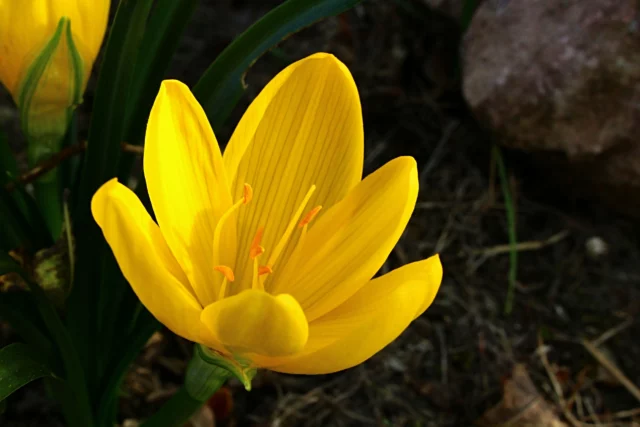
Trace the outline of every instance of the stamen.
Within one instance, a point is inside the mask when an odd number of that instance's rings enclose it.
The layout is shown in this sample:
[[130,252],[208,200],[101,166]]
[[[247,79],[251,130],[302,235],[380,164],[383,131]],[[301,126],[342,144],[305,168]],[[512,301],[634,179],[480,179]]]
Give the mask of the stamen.
[[220,264],[220,242],[223,226],[226,221],[240,206],[248,204],[252,200],[253,191],[250,185],[245,183],[243,191],[243,197],[239,200],[224,213],[219,220],[214,231],[213,250],[213,264],[216,265]]
[[299,229],[307,225],[312,221],[322,208],[322,206],[318,205],[308,212],[298,225]]
[[305,196],[286,229],[283,235],[271,254],[267,263],[268,268],[272,268],[285,248],[286,245],[293,231],[298,220],[302,214],[305,208],[316,188],[313,184]]
[[213,269],[222,273],[224,277],[219,292],[218,296],[218,300],[224,299],[226,292],[227,282],[233,282],[235,279],[233,271],[230,267],[222,265],[213,267],[215,268]]
[[225,277],[222,282],[221,287],[219,291],[218,297],[218,301],[219,301],[225,298],[227,283],[227,278]]
[[257,232],[251,244],[250,249],[250,258],[253,259],[257,258],[260,255],[264,253],[265,249],[260,245],[264,232],[264,227],[260,227]]
[[244,201],[243,202],[245,205],[249,203],[252,199],[253,195],[253,191],[251,186],[250,185],[245,183],[243,189],[243,197]]
[[219,265],[214,267],[214,270],[221,272],[224,276],[229,282],[234,282],[235,279],[233,270],[229,267],[224,265]]
[[265,249],[260,245],[264,232],[264,227],[260,227],[257,231],[251,244],[249,253],[250,257],[253,261],[253,265],[252,268],[253,272],[252,276],[252,289],[259,290],[264,290],[263,281],[261,281],[259,277],[260,275],[259,270],[258,257],[264,253]]
[[260,266],[258,269],[258,275],[260,276],[273,273],[273,269],[268,266]]
[[[315,218],[317,214],[322,208],[322,206],[317,206],[311,210],[300,223],[298,227],[302,227],[302,230],[293,252],[291,254],[290,259],[295,260],[297,255],[301,251],[305,241],[309,223]],[[300,262],[298,261],[296,265]]]
[[261,289],[260,288],[260,284],[258,270],[258,262],[257,257],[253,259],[253,264],[252,268],[253,272],[252,277],[252,289],[257,290],[263,290]]

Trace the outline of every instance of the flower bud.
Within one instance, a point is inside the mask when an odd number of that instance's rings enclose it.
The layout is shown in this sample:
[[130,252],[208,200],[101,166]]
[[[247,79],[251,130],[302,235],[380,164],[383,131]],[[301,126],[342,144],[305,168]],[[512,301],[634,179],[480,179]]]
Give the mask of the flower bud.
[[21,124],[29,142],[29,163],[32,164],[58,151],[59,142],[64,135],[74,108],[79,104],[105,33],[110,4],[110,0],[0,0],[0,82],[6,86],[20,110]]

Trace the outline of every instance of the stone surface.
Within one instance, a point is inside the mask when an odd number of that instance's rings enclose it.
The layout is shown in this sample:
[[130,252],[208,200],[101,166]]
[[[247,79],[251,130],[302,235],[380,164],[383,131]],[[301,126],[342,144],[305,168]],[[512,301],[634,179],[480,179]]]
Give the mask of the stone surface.
[[442,13],[443,14],[452,18],[459,23],[464,9],[465,0],[423,0],[424,3],[429,7]]
[[460,25],[466,25],[466,21],[468,20],[470,14],[472,14],[474,9],[480,5],[485,0],[422,0],[428,7],[441,13],[442,14],[451,18]]
[[637,0],[486,0],[477,10],[463,41],[463,89],[465,97],[475,115],[504,146],[554,155],[554,167],[565,168],[572,182],[587,183],[600,192],[625,188],[624,193],[631,191],[640,198],[640,42],[639,6]]

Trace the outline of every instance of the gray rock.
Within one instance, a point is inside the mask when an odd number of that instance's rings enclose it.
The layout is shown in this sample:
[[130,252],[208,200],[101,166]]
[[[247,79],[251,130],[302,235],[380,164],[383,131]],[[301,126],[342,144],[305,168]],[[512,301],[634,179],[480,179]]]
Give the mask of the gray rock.
[[562,153],[566,161],[567,173],[585,174],[585,169],[591,175],[583,178],[605,192],[610,187],[636,187],[640,197],[640,39],[639,6],[637,0],[485,0],[477,11],[463,40],[463,89],[465,97],[475,115],[503,145],[533,152]]

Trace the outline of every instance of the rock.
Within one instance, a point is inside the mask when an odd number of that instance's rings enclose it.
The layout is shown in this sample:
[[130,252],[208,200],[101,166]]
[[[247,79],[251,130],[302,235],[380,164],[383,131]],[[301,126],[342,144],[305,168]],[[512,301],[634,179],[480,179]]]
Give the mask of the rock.
[[467,19],[465,15],[472,13],[473,9],[484,0],[422,0],[428,7],[441,13],[451,18],[460,25],[466,24],[462,21]]
[[461,16],[464,8],[464,0],[423,0],[424,3],[430,8],[450,17],[459,22]]
[[[463,41],[463,86],[464,96],[478,120],[505,146],[533,152],[538,159],[553,157],[554,166],[571,175],[569,181],[583,185],[587,192],[596,190],[601,199],[611,199],[614,193],[633,191],[635,198],[640,199],[640,101],[640,37],[639,6],[637,0],[485,0],[477,10]],[[620,204],[618,199],[609,201]]]

